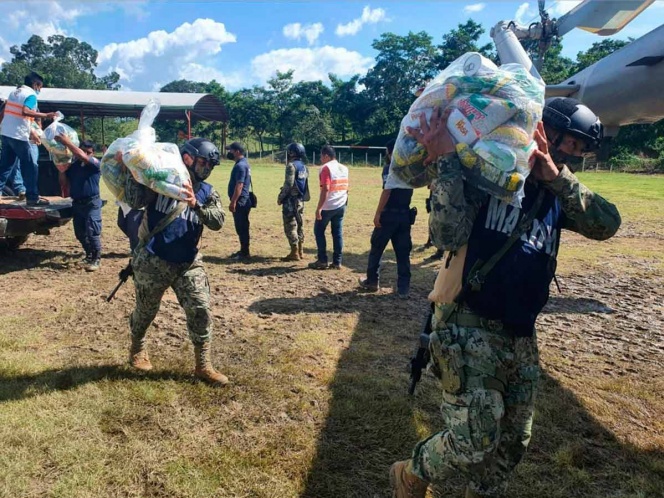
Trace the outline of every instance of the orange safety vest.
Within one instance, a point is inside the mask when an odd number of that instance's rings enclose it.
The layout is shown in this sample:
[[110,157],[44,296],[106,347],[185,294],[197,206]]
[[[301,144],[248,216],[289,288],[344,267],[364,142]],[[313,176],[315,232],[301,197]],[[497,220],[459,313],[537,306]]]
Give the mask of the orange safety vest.
[[8,137],[24,141],[28,141],[30,136],[30,128],[33,118],[23,115],[23,109],[25,101],[30,95],[36,95],[36,92],[31,88],[24,85],[10,93],[5,105],[1,134]]
[[324,210],[332,210],[346,205],[348,196],[349,184],[349,172],[347,167],[335,160],[332,160],[323,166],[328,168],[330,175],[330,185],[327,198],[322,208]]

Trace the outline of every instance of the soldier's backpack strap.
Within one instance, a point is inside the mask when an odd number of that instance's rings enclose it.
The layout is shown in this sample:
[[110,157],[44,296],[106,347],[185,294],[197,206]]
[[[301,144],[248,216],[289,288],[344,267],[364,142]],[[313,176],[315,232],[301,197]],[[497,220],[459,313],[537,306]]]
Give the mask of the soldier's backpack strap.
[[477,260],[471,269],[466,283],[455,297],[452,304],[447,306],[441,320],[447,322],[452,315],[464,301],[470,291],[479,291],[487,276],[504,255],[506,254],[516,241],[528,230],[536,216],[543,202],[545,191],[541,189],[533,205],[527,214],[520,222],[500,249],[493,254],[487,261]]
[[148,230],[148,219],[147,210],[145,211],[138,231],[139,243],[133,252],[138,252],[143,247],[156,235],[160,232],[173,221],[182,214],[187,207],[187,203],[183,201],[179,201],[176,207],[165,217],[161,219],[151,231]]

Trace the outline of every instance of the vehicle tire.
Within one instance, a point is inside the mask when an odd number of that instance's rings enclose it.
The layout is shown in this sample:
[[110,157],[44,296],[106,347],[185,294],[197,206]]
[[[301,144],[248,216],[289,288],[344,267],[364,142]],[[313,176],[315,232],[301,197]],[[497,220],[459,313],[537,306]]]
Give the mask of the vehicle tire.
[[16,236],[10,237],[0,238],[0,250],[7,250],[12,251],[17,249],[28,240],[28,235],[23,235],[21,236]]

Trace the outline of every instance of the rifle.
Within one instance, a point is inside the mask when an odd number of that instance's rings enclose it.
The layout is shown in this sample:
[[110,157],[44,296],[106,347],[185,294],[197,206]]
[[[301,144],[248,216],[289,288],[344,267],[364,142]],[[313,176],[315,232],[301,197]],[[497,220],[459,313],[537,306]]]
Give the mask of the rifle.
[[107,298],[106,301],[109,302],[113,299],[115,295],[122,285],[125,284],[129,277],[134,275],[132,264],[130,260],[126,267],[122,269],[119,273],[119,281]]
[[410,395],[414,394],[417,383],[421,380],[422,370],[426,369],[430,360],[429,343],[430,335],[432,332],[432,327],[431,323],[434,310],[434,305],[432,302],[430,309],[422,326],[422,330],[419,336],[418,348],[414,356],[411,358],[409,366],[410,376],[410,383],[408,391]]

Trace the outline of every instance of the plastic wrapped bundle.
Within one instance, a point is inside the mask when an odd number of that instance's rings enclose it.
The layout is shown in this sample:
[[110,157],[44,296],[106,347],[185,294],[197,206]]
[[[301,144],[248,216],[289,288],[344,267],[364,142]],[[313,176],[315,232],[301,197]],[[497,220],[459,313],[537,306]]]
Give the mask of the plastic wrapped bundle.
[[[61,122],[64,117],[62,113],[58,112],[56,117],[51,125],[44,129],[40,136],[43,144],[50,154],[51,159],[58,170],[62,172],[67,170],[73,159],[73,154],[61,143],[56,141],[55,137],[62,134],[66,135],[74,145],[79,146],[79,140],[77,132],[69,126]],[[38,126],[35,123],[35,126],[38,130]]]
[[159,111],[160,106],[158,101],[152,99],[142,111],[138,129],[128,137],[115,140],[109,147],[101,162],[102,176],[106,184],[118,200],[124,200],[124,187],[126,176],[116,157],[120,151],[123,163],[136,181],[160,194],[177,199],[184,199],[183,185],[191,182],[189,173],[181,158],[179,150],[175,144],[167,143],[157,143],[155,130],[151,126]]
[[411,187],[427,186],[437,175],[435,165],[424,166],[423,162],[427,151],[406,132],[406,127],[419,128],[419,117],[423,112],[429,121],[434,108],[450,109],[447,127],[456,143],[456,149],[464,167],[464,179],[496,197],[519,205],[523,194],[523,185],[530,171],[529,160],[536,146],[532,138],[537,124],[541,119],[544,102],[544,84],[517,64],[509,64],[499,67],[477,53],[468,53],[456,60],[433,80],[412,105],[407,115],[403,118],[395,146],[391,167],[394,176]]
[[116,159],[116,154],[122,151],[122,147],[127,138],[120,138],[111,143],[101,160],[101,167],[102,177],[106,185],[117,200],[122,201],[124,198],[124,192],[127,175],[126,171]]

